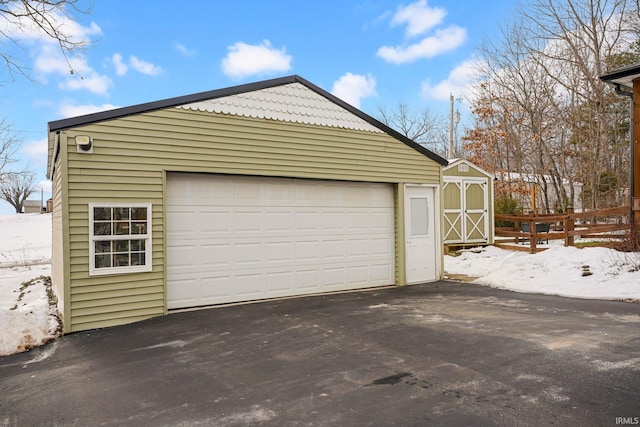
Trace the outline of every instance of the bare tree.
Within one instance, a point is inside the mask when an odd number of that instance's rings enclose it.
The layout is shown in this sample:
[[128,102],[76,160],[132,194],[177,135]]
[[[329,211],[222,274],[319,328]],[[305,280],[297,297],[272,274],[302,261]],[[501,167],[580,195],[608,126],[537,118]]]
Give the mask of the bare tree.
[[[69,73],[74,73],[69,60],[70,56],[87,46],[89,42],[83,35],[78,32],[79,27],[73,20],[74,15],[88,13],[89,11],[78,8],[79,0],[0,0],[0,42],[6,41],[18,48],[17,51],[24,51],[24,37],[39,37],[54,42],[63,56],[69,67]],[[19,58],[6,51],[0,51],[0,61],[4,62],[4,67],[12,77],[17,73],[28,77],[27,70]]]
[[426,147],[439,154],[444,154],[446,150],[446,142],[445,133],[448,128],[443,118],[433,114],[427,107],[419,111],[413,110],[405,104],[399,102],[396,107],[392,109],[388,109],[384,107],[378,107],[379,119],[383,123],[399,132],[405,136],[421,145]]
[[[609,58],[627,49],[638,37],[632,11],[634,2],[627,0],[536,0],[520,5],[519,13],[524,18],[522,27],[530,52],[535,51],[539,64],[546,69],[547,76],[555,80],[581,107],[585,115],[580,119],[590,121],[588,128],[581,126],[584,138],[579,147],[582,153],[580,178],[591,190],[590,201],[593,208],[598,208],[598,196],[599,176],[610,168],[610,157],[608,140],[610,117],[607,96],[612,90],[598,78],[605,72]],[[540,49],[540,43],[545,43],[544,49]]]
[[23,209],[25,200],[35,191],[35,181],[36,177],[34,173],[30,171],[25,171],[21,172],[10,172],[5,175],[0,182],[0,199],[4,200],[14,207],[16,213],[21,213]]
[[[612,88],[600,81],[599,76],[609,69],[632,63],[639,57],[633,53],[640,23],[637,9],[640,0],[531,0],[519,4],[516,19],[505,27],[498,38],[486,41],[482,49],[484,81],[477,88],[475,111],[489,111],[494,117],[478,121],[479,126],[465,137],[475,156],[482,154],[487,132],[491,128],[504,134],[488,163],[495,165],[495,171],[527,175],[541,191],[545,208],[563,208],[580,198],[594,208],[602,204],[598,199],[601,176],[608,180],[607,189],[612,182],[624,184],[624,172],[614,174],[615,181],[608,172],[612,169],[626,171],[628,152],[628,140],[620,119],[626,113],[616,105],[626,101],[614,95]],[[581,181],[588,194],[575,194],[574,184]],[[481,104],[489,100],[488,108]]]
[[0,119],[0,180],[1,182],[5,175],[9,173],[9,166],[16,161],[15,155],[19,144],[19,141],[14,133],[10,129],[9,125],[7,125],[5,119]]

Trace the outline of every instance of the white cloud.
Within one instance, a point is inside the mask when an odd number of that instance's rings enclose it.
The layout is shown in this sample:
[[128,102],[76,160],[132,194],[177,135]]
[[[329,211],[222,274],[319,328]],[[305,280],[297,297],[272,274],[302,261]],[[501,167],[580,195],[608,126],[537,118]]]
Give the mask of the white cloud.
[[35,60],[34,69],[40,77],[46,80],[47,76],[52,75],[57,75],[63,77],[63,81],[59,83],[59,88],[67,90],[86,90],[101,95],[106,95],[112,84],[111,79],[107,76],[96,72],[87,62],[85,58],[81,57],[74,57],[67,60],[54,46],[48,45],[43,45],[39,51]]
[[33,141],[29,141],[24,144],[21,151],[31,157],[37,157],[48,152],[48,142],[47,138],[41,138],[43,139]]
[[[84,75],[95,73],[88,65],[85,58],[79,55],[63,54],[59,40],[51,37],[48,33],[23,16],[26,2],[9,2],[7,8],[10,12],[0,14],[0,33],[16,41],[34,58],[34,70],[38,77],[46,82],[46,77],[51,74],[57,74],[63,76],[68,76],[72,73]],[[77,50],[76,47],[85,47],[91,42],[91,36],[101,35],[102,31],[98,25],[93,22],[88,26],[84,26],[72,19],[72,17],[52,7],[46,7],[42,18],[47,24],[60,30],[63,35],[62,47]]]
[[162,68],[149,62],[140,59],[135,56],[131,56],[129,62],[130,66],[137,71],[141,73],[146,75],[153,76],[160,74],[163,70]]
[[48,142],[47,138],[43,138],[39,140],[34,140],[25,142],[22,146],[21,152],[25,154],[32,162],[42,165],[46,163],[48,151]]
[[377,55],[389,62],[399,64],[413,62],[419,59],[427,58],[431,58],[439,54],[451,51],[463,44],[466,39],[466,29],[452,25],[442,30],[436,30],[435,35],[427,37],[418,43],[412,44],[408,46],[398,46],[394,47],[384,46],[378,50]]
[[[27,41],[50,44],[55,46],[59,42],[52,38],[43,30],[36,25],[30,20],[20,16],[25,14],[23,2],[11,2],[7,8],[16,14],[4,13],[0,14],[0,31],[7,36],[16,40]],[[98,25],[93,22],[86,27],[73,20],[70,16],[66,16],[58,10],[52,9],[45,16],[46,20],[54,27],[62,30],[65,35],[69,37],[69,42],[74,44],[87,45],[90,41],[90,37],[96,35],[101,35],[102,31]]]
[[341,99],[359,109],[362,98],[376,96],[377,94],[375,90],[376,84],[375,78],[370,75],[366,76],[351,73],[347,73],[334,82],[331,93]]
[[238,42],[233,45],[228,47],[228,54],[222,61],[222,69],[224,74],[235,79],[240,79],[251,75],[272,73],[277,72],[285,72],[291,69],[291,63],[292,57],[286,53],[285,47],[280,50],[273,48],[271,44],[268,40],[264,40],[260,45],[250,45],[242,42]]
[[174,43],[174,48],[179,52],[185,56],[190,57],[195,56],[196,52],[196,50],[195,49],[191,49],[180,43]]
[[128,64],[123,61],[123,57],[120,53],[116,53],[112,56],[111,61],[113,63],[117,76],[125,76],[131,68],[140,73],[150,76],[155,76],[164,71],[161,67],[139,58],[133,55],[130,56]]
[[75,73],[81,74],[93,71],[91,67],[88,64],[85,58],[81,57],[74,57],[66,59],[56,47],[51,45],[43,45],[37,54],[34,66],[35,71],[41,75],[56,74],[64,76],[66,75],[70,75],[71,69]]
[[42,189],[45,193],[51,193],[52,189],[52,182],[49,180],[42,180],[36,184],[35,188],[38,190]]
[[93,71],[86,76],[82,75],[75,78],[70,78],[65,81],[60,83],[60,88],[70,90],[86,90],[99,95],[107,95],[108,91],[112,84],[112,80],[108,76],[99,74]]
[[407,24],[406,35],[412,37],[422,34],[439,25],[447,14],[446,10],[442,8],[432,8],[428,6],[426,0],[421,0],[404,7],[400,7],[391,20],[391,25],[395,26]]
[[115,109],[121,107],[114,105],[110,104],[94,105],[90,104],[82,105],[76,105],[69,103],[62,103],[58,109],[58,113],[64,118],[80,116],[94,113],[104,111]]
[[434,85],[427,81],[422,83],[422,94],[425,98],[448,101],[451,93],[458,97],[469,98],[470,94],[469,89],[470,85],[476,80],[479,75],[479,61],[470,59],[457,66],[451,71],[446,79]]
[[124,76],[128,71],[128,67],[122,60],[122,55],[118,53],[116,53],[112,56],[111,60],[115,68],[116,74],[119,76]]

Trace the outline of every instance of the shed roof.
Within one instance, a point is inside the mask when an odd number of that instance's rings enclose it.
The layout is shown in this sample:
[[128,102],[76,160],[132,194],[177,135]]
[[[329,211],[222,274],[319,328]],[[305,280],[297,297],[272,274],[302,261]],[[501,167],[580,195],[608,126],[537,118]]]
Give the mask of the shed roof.
[[456,166],[460,164],[465,164],[492,179],[493,179],[495,175],[487,171],[475,164],[465,159],[457,158],[455,159],[448,159],[448,164],[445,168],[445,171],[451,169]]
[[363,120],[370,125],[393,137],[440,164],[446,166],[447,160],[370,116],[310,82],[297,75],[283,77],[247,84],[171,98],[105,111],[48,122],[49,132],[56,132],[66,129],[89,124],[172,107],[187,106],[211,100],[287,85],[298,83]]

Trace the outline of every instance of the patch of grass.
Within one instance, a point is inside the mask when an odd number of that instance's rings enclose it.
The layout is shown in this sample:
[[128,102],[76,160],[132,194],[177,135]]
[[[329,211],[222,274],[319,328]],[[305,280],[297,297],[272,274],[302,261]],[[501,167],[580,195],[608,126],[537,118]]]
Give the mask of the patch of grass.
[[586,242],[576,242],[575,241],[574,246],[578,248],[593,247],[605,247],[610,248],[613,244],[609,241],[588,241]]

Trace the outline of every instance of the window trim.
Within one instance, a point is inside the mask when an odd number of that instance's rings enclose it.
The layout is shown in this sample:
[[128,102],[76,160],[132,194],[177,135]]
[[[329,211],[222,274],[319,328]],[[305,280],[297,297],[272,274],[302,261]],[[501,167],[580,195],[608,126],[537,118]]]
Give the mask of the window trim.
[[[144,272],[148,272],[152,271],[152,204],[148,203],[89,203],[89,275],[94,276],[114,274],[123,274]],[[146,228],[147,234],[135,234],[98,236],[94,235],[94,208],[147,208]],[[145,264],[133,266],[96,268],[95,263],[95,242],[100,241],[116,241],[119,240],[145,240]]]

